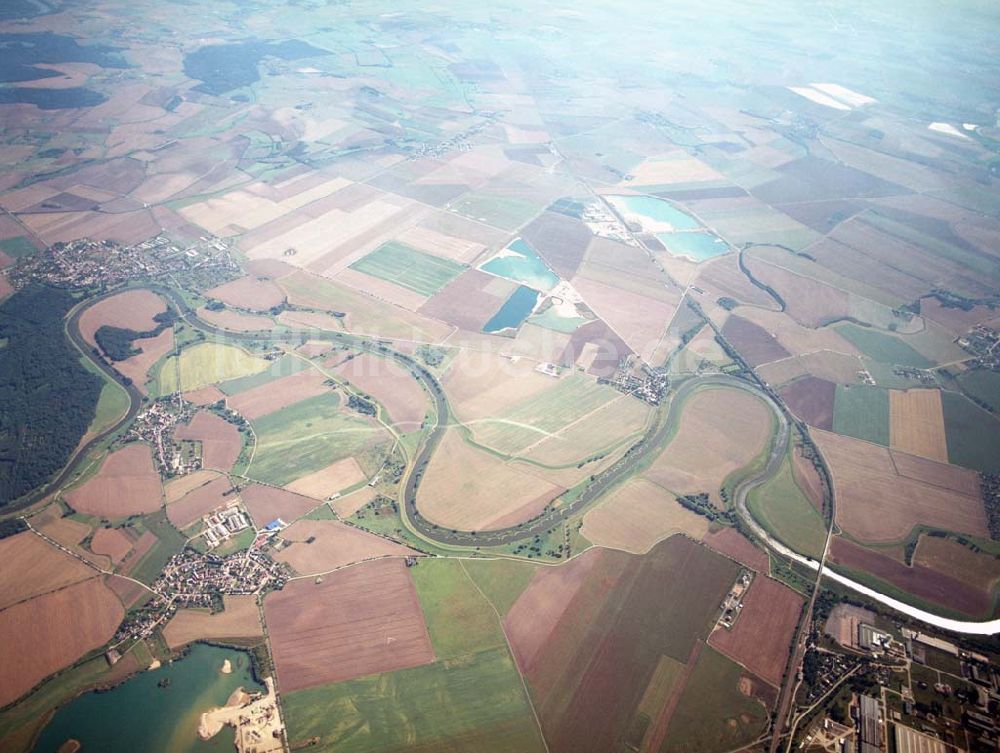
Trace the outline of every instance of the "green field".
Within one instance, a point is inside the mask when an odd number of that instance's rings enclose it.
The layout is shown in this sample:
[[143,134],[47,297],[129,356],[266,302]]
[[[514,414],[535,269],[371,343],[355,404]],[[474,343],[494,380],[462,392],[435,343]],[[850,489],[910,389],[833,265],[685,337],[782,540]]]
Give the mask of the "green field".
[[530,582],[538,569],[535,565],[523,561],[500,559],[498,560],[468,560],[463,563],[466,571],[493,606],[501,615],[505,615]]
[[402,750],[423,753],[536,753],[545,749],[525,696],[518,672],[506,648],[493,648],[450,661],[284,694],[283,705],[291,745],[318,736],[319,744],[308,749],[323,753],[391,753]]
[[953,463],[988,473],[1000,473],[1000,419],[979,407],[963,396],[953,392],[942,391],[942,402],[949,460]]
[[96,433],[111,425],[125,414],[129,407],[129,397],[122,387],[105,376],[90,359],[81,356],[80,361],[82,365],[90,371],[100,376],[104,382],[95,410],[95,415],[88,429],[88,433]]
[[17,258],[35,253],[37,249],[34,247],[26,236],[18,236],[16,237],[0,240],[0,250],[11,257]]
[[826,536],[824,521],[819,513],[794,480],[789,459],[785,459],[778,474],[749,493],[748,506],[755,519],[779,539],[796,551],[818,559],[822,554]]
[[487,648],[505,647],[506,643],[498,617],[463,568],[463,562],[458,559],[422,559],[411,571],[427,623],[435,653],[438,659],[449,660]]
[[864,354],[878,361],[917,368],[930,368],[934,366],[933,362],[928,359],[898,337],[848,323],[835,326],[836,331],[857,347]]
[[233,395],[265,384],[273,380],[300,372],[310,367],[309,361],[290,355],[284,355],[271,362],[265,370],[246,376],[242,376],[222,382],[218,387],[228,395]]
[[157,536],[157,541],[130,572],[131,577],[148,584],[152,583],[161,573],[168,560],[184,548],[185,538],[167,519],[165,509],[147,515],[142,518],[143,527]]
[[252,461],[246,473],[249,477],[277,485],[283,485],[346,457],[359,455],[372,445],[385,438],[384,430],[373,423],[340,410],[338,393],[330,392],[301,401],[255,420],[252,424],[257,437],[257,444]]
[[[169,356],[162,366],[159,377],[160,393],[167,394],[177,391],[189,391],[220,382],[259,373],[270,367],[270,362],[260,356],[252,355],[238,347],[219,343],[203,342],[184,349],[179,356]],[[178,384],[178,369],[181,378]]]
[[504,454],[514,454],[545,437],[547,433],[555,432],[618,396],[616,391],[580,374],[573,374],[556,382],[554,386],[499,412],[495,420],[486,419],[471,426],[476,442],[486,445]]
[[502,229],[513,231],[535,217],[544,208],[535,203],[519,197],[484,194],[471,194],[453,202],[452,206],[454,210],[465,216],[482,221]]
[[985,369],[977,369],[961,373],[956,379],[965,393],[990,406],[994,411],[1000,411],[1000,373]]
[[735,748],[752,742],[760,733],[768,715],[762,704],[740,692],[738,685],[742,672],[741,667],[705,645],[670,722],[663,750],[680,753],[707,753]]
[[888,446],[890,439],[890,404],[888,391],[882,388],[863,385],[846,386],[837,384],[832,428],[834,432]]
[[425,296],[429,296],[437,292],[466,268],[463,264],[419,251],[399,242],[392,241],[381,246],[351,265],[351,268],[374,277],[391,282]]

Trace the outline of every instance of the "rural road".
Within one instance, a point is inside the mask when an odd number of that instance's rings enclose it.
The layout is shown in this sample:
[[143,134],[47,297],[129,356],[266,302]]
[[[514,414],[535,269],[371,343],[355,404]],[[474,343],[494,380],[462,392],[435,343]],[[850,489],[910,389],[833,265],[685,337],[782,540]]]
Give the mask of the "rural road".
[[[417,454],[403,485],[404,516],[409,524],[428,540],[447,546],[496,546],[543,533],[593,502],[610,487],[627,477],[638,463],[660,447],[686,397],[695,390],[708,387],[730,387],[749,391],[764,401],[772,410],[779,425],[766,465],[759,472],[739,482],[734,492],[734,502],[739,515],[758,538],[777,554],[795,561],[836,582],[910,617],[943,629],[963,634],[988,635],[1000,633],[1000,619],[985,621],[959,620],[940,616],[907,604],[825,567],[818,561],[795,552],[776,539],[754,519],[746,504],[749,493],[772,477],[779,469],[788,447],[790,426],[784,413],[771,397],[749,382],[725,375],[712,375],[687,379],[675,390],[663,416],[658,416],[644,435],[613,465],[598,475],[582,493],[567,504],[549,508],[540,516],[517,526],[483,532],[459,531],[440,527],[423,518],[418,507],[419,481],[449,423],[450,411],[442,389],[433,375],[413,358],[390,348],[379,338],[311,329],[281,332],[239,333],[217,327],[201,320],[176,290],[155,283],[143,286],[169,299],[189,324],[211,335],[236,341],[279,342],[299,338],[320,339],[347,344],[394,359],[407,368],[424,386],[435,401],[436,421]],[[80,306],[68,320],[67,330],[73,341],[94,364],[126,389],[131,402],[129,410],[123,418],[81,447],[57,477],[19,506],[36,501],[68,479],[90,449],[131,420],[139,410],[142,396],[134,386],[128,384],[83,341],[78,324],[82,311],[102,298],[97,297]]]

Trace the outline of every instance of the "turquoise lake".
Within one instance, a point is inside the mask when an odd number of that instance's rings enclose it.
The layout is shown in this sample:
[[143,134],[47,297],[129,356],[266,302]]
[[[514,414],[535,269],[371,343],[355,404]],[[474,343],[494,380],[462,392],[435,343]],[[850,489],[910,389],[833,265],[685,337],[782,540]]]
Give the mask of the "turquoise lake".
[[559,279],[544,263],[535,251],[521,239],[516,239],[502,252],[481,265],[480,269],[514,281],[539,291],[548,292],[559,283]]
[[607,198],[621,211],[623,206],[627,213],[636,214],[655,223],[669,223],[673,228],[681,230],[696,230],[701,228],[701,224],[695,218],[675,207],[669,201],[649,196],[615,196]]
[[[202,741],[197,733],[200,715],[214,706],[223,706],[233,691],[242,686],[248,691],[267,690],[252,679],[249,655],[245,652],[195,643],[184,658],[155,670],[140,673],[110,691],[88,693],[80,696],[56,712],[52,720],[44,729],[34,749],[34,753],[55,753],[66,740],[73,738],[82,744],[82,753],[232,753],[234,731],[227,726],[209,741]],[[226,658],[232,663],[232,673],[223,675],[220,670]],[[158,682],[169,678],[169,686],[158,688]]]
[[517,288],[500,308],[483,327],[483,331],[489,333],[498,332],[504,329],[519,327],[526,317],[530,314],[537,302],[539,292],[523,285]]
[[671,255],[688,257],[696,261],[701,261],[725,254],[729,251],[729,246],[721,239],[713,234],[704,232],[680,232],[678,233],[660,233],[656,234],[657,239],[665,246]]

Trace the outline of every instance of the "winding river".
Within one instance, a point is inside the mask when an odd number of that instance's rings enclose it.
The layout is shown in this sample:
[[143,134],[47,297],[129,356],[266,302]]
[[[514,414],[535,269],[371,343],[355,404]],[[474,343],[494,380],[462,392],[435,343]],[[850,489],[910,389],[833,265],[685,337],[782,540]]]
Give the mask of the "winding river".
[[[625,478],[651,453],[659,450],[673,422],[675,411],[681,410],[687,396],[696,390],[708,387],[729,387],[749,391],[768,405],[777,419],[778,427],[767,462],[761,470],[740,482],[734,491],[734,501],[738,513],[755,535],[775,553],[804,565],[828,579],[908,616],[939,628],[969,635],[989,635],[1000,633],[1000,619],[985,621],[961,620],[943,617],[902,602],[832,570],[822,563],[793,551],[775,538],[754,519],[747,507],[748,494],[777,474],[788,448],[790,425],[784,412],[769,395],[750,382],[727,375],[712,375],[690,378],[675,388],[664,413],[661,409],[645,433],[620,460],[598,475],[582,493],[562,506],[548,508],[541,516],[508,528],[479,532],[461,531],[440,527],[424,518],[419,511],[417,496],[420,477],[438,446],[450,419],[449,406],[440,385],[433,375],[413,358],[390,348],[385,341],[369,336],[318,330],[290,330],[282,332],[238,333],[220,328],[201,320],[177,291],[160,285],[149,284],[144,287],[169,299],[184,320],[192,326],[215,337],[244,342],[280,342],[304,337],[337,342],[397,360],[425,387],[435,402],[436,420],[407,470],[402,495],[404,523],[428,541],[445,546],[496,546],[543,533],[587,506],[612,486]],[[40,500],[48,491],[63,484],[85,458],[88,451],[130,421],[138,413],[142,397],[138,390],[95,354],[81,337],[78,320],[84,309],[119,290],[85,302],[69,317],[67,330],[72,340],[95,365],[126,389],[130,399],[130,409],[122,419],[80,448],[60,474],[42,489],[29,497],[21,506]]]

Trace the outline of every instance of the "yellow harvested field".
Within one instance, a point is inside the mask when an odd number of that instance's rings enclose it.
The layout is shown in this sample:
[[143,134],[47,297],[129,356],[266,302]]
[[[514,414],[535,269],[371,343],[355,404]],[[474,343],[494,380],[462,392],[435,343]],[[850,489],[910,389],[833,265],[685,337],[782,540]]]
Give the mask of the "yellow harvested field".
[[224,329],[239,332],[251,332],[272,330],[277,326],[273,320],[268,317],[248,314],[228,310],[214,311],[203,307],[197,310],[198,317],[215,326]]
[[160,376],[161,393],[166,394],[177,391],[187,392],[227,380],[259,373],[269,367],[269,361],[235,346],[208,342],[203,342],[184,349],[179,356],[171,356],[162,366]]
[[527,358],[535,362],[559,363],[571,340],[571,335],[567,333],[562,333],[526,322],[521,327],[514,340],[502,348],[504,355]]
[[337,176],[319,185],[282,200],[268,195],[270,186],[258,183],[200,203],[190,205],[180,210],[180,214],[190,221],[218,236],[236,235],[261,226],[319,199],[326,197],[351,184],[350,180]]
[[344,317],[336,318],[325,314],[285,311],[278,320],[290,327],[309,327],[338,331],[342,330],[393,338],[438,342],[451,333],[453,328],[423,316],[377,300],[329,279],[299,271],[279,279],[278,284],[286,291],[290,303],[326,311],[341,313]]
[[836,521],[846,533],[865,543],[890,543],[906,538],[914,526],[921,525],[988,538],[984,505],[979,495],[975,472],[895,451],[857,439],[815,429],[812,435],[830,468],[836,499]]
[[976,552],[967,546],[953,539],[925,535],[920,537],[917,547],[913,555],[913,565],[922,565],[966,583],[990,592],[1000,583],[1000,558],[987,552]]
[[528,398],[554,386],[554,379],[535,370],[535,364],[524,359],[514,360],[489,352],[469,350],[461,350],[454,358],[443,381],[443,386],[457,417],[464,421],[493,417],[509,405]]
[[727,388],[713,388],[699,391],[687,399],[680,416],[679,425],[672,440],[643,476],[678,495],[707,492],[714,504],[721,505],[720,489],[726,478],[732,473],[746,466],[762,453],[771,434],[773,418],[769,408],[758,398],[743,390]]
[[679,504],[674,496],[650,481],[640,478],[634,478],[624,483],[605,496],[599,506],[591,510],[584,516],[581,534],[595,545],[627,551],[638,554],[646,553],[658,542],[674,534],[682,533],[699,540],[707,533],[709,525],[707,518],[690,511]]
[[452,429],[447,432],[429,464],[418,489],[418,501],[424,517],[442,526],[464,530],[488,530],[513,525],[540,513],[543,507],[562,492],[562,488],[531,475],[496,457],[472,447],[463,440],[458,429]]
[[248,276],[244,276],[207,290],[204,295],[209,298],[215,299],[227,305],[259,312],[268,310],[283,303],[285,299],[285,295],[281,288],[272,281]]
[[360,489],[331,502],[329,504],[340,518],[346,519],[355,514],[359,510],[375,498],[377,494],[374,488],[366,485]]
[[948,454],[943,412],[939,390],[934,389],[890,390],[890,444],[893,449],[943,462],[948,462]]
[[403,231],[398,237],[399,241],[420,250],[467,264],[471,262],[485,250],[485,245],[472,240],[444,234],[422,226],[414,226]]
[[29,530],[0,540],[0,562],[4,563],[0,571],[0,609],[37,595],[88,579],[95,574],[94,570],[78,560],[44,541],[41,537]]
[[166,503],[169,504],[178,500],[184,496],[189,492],[215,479],[220,475],[218,472],[210,470],[200,470],[189,474],[175,478],[165,484],[164,489]]
[[325,499],[331,495],[367,479],[354,457],[350,457],[338,461],[320,470],[298,479],[284,487],[290,491],[317,499]]
[[382,301],[414,312],[427,302],[428,297],[383,279],[346,267],[335,275],[335,279],[340,283]]
[[418,554],[413,550],[389,540],[336,521],[326,520],[303,520],[298,521],[282,532],[281,538],[291,543],[275,555],[276,559],[289,565],[302,575],[309,575],[329,572],[335,569],[366,560],[392,556],[410,556]]
[[142,350],[139,354],[114,364],[114,368],[133,382],[143,394],[147,393],[145,383],[149,377],[150,369],[165,355],[173,348],[173,328],[168,328],[152,338],[141,338],[134,341],[133,346]]
[[203,609],[180,609],[162,631],[169,648],[173,650],[193,641],[209,639],[243,639],[264,637],[255,595],[227,595],[223,597],[224,611],[215,614]]
[[627,438],[642,432],[651,411],[650,405],[629,396],[620,396],[610,401],[598,410],[556,432],[555,436],[544,439],[522,455],[528,459],[548,465],[558,466],[577,463],[583,458],[606,451],[610,447],[619,445]]
[[106,298],[89,307],[80,317],[79,328],[83,339],[90,345],[95,345],[94,334],[101,326],[110,326],[142,332],[156,328],[154,316],[167,310],[164,300],[149,290],[130,290]]
[[661,185],[715,181],[729,182],[724,176],[705,163],[691,156],[682,149],[659,156],[650,158],[630,169],[631,180],[622,181],[622,185],[630,186]]
[[330,388],[324,383],[328,380],[318,369],[310,368],[279,378],[238,393],[227,398],[227,405],[248,419],[253,420],[277,411],[300,401],[329,392]]
[[110,559],[83,547],[81,543],[93,530],[90,526],[80,521],[67,517],[63,517],[59,514],[60,508],[52,506],[37,518],[33,524],[44,535],[102,569],[110,569],[111,565]]

